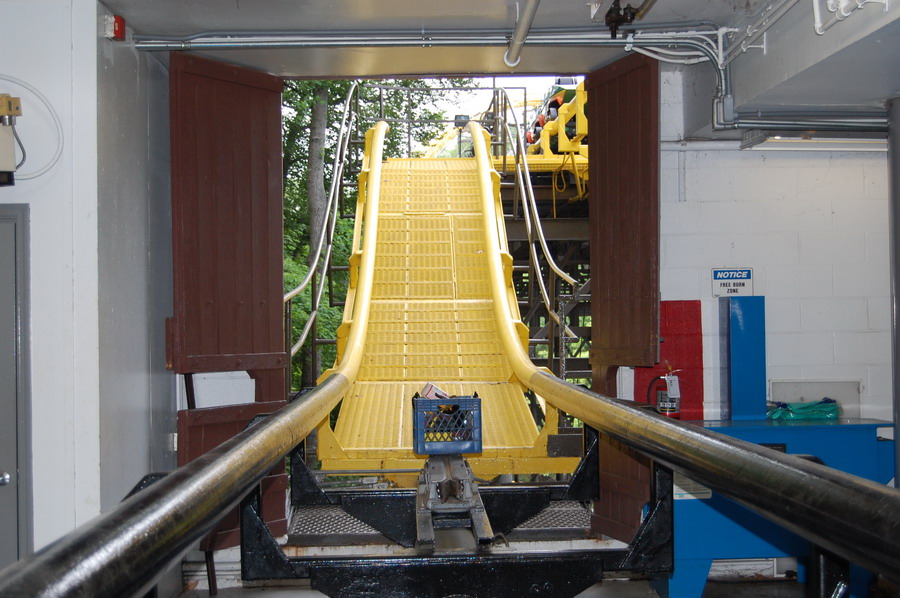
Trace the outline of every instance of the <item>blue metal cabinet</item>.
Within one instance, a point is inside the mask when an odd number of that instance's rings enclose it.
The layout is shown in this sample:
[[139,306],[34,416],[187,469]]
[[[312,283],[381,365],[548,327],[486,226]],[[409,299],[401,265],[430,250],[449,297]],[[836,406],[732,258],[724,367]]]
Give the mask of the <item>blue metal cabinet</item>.
[[[810,550],[809,542],[722,496],[714,493],[710,498],[676,500],[674,507],[674,530],[675,570],[668,582],[668,595],[674,598],[700,598],[713,560],[724,559],[767,558],[787,556],[806,557]],[[711,430],[757,444],[784,445],[787,453],[815,455],[828,466],[886,484],[893,476],[893,441],[878,440],[877,428],[892,425],[878,420],[844,420],[835,422],[813,421],[795,421],[787,422],[763,420],[696,422]],[[854,567],[852,597],[865,597],[870,574]],[[664,594],[666,584],[661,585]]]

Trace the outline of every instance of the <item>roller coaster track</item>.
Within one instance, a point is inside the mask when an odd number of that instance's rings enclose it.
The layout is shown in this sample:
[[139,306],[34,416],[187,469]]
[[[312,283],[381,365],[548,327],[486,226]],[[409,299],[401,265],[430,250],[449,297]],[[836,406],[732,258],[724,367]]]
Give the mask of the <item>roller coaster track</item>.
[[[464,279],[455,280],[456,295],[427,299],[399,296],[424,274],[409,268],[402,284],[391,290],[380,287],[397,284],[381,247],[395,232],[402,213],[410,217],[419,210],[392,208],[389,193],[396,177],[410,176],[419,167],[412,164],[384,165],[381,148],[387,125],[381,122],[366,134],[367,149],[360,186],[361,214],[358,218],[347,311],[339,340],[340,360],[322,378],[317,388],[199,459],[178,470],[46,548],[0,572],[0,596],[138,595],[259,483],[263,476],[328,416],[338,403],[367,384],[385,384],[400,380],[417,383],[427,378],[414,368],[427,366],[442,351],[424,353],[420,363],[389,364],[375,349],[388,341],[380,336],[391,317],[409,322],[421,303],[455,321],[463,305],[479,312],[477,334],[490,336],[491,346],[485,349],[480,339],[474,368],[497,368],[492,375],[482,370],[467,380],[461,351],[456,362],[431,363],[457,372],[435,381],[459,385],[501,382],[533,390],[551,405],[572,414],[600,431],[633,447],[670,469],[681,472],[836,554],[894,579],[900,578],[900,492],[818,464],[672,420],[567,383],[531,363],[524,348],[528,337],[520,321],[511,282],[511,270],[498,194],[498,180],[490,161],[487,136],[477,124],[469,123],[477,154],[464,165],[434,165],[431,177],[455,178],[465,171],[476,201],[459,212],[443,211],[443,219],[458,220],[468,248],[454,255],[471,257],[477,291],[462,290]],[[370,424],[372,404],[364,402],[345,432],[338,426],[334,435],[351,447],[350,432]],[[396,448],[405,450],[405,432],[400,432]],[[393,310],[400,303],[412,304],[413,309]],[[486,404],[495,399],[478,389]],[[349,450],[366,450],[366,440]],[[435,272],[434,264],[422,264],[426,272]],[[500,458],[501,441],[492,443]],[[458,335],[453,344],[464,345]],[[377,371],[387,365],[397,369]]]

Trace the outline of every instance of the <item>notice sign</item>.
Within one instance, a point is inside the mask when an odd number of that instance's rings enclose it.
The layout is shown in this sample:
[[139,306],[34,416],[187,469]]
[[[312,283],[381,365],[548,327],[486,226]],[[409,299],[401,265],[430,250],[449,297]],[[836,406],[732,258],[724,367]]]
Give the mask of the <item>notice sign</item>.
[[674,472],[673,481],[673,496],[674,500],[697,500],[710,499],[712,496],[712,492],[709,488],[704,486],[677,472]]
[[752,269],[748,268],[732,268],[728,269],[712,269],[712,295],[715,297],[728,296],[753,296],[753,290]]

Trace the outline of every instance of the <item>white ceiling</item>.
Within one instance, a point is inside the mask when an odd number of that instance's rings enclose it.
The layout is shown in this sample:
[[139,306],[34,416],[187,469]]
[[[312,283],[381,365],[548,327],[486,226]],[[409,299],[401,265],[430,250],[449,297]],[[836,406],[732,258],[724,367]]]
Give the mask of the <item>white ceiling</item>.
[[[340,33],[358,36],[375,36],[380,32],[405,33],[420,37],[455,31],[471,35],[481,32],[502,40],[511,34],[516,24],[519,1],[511,0],[193,0],[105,0],[109,10],[126,18],[128,26],[136,35],[163,38],[220,32],[317,34]],[[623,56],[621,49],[525,47],[520,67],[513,72],[503,64],[504,47],[431,48],[419,46],[404,48],[335,48],[222,51],[201,53],[287,77],[329,77],[428,74],[455,74],[587,72]],[[761,0],[658,0],[642,22],[651,23],[704,19],[722,23],[735,23],[765,3]],[[605,25],[591,21],[591,11],[585,0],[544,0],[539,6],[533,25],[534,31],[585,29],[607,32]],[[602,0],[603,14],[612,0]]]
[[[509,0],[103,0],[109,11],[125,17],[129,28],[139,40],[182,40],[201,35],[219,36],[328,35],[357,41],[350,47],[325,47],[193,50],[199,54],[287,77],[365,77],[389,75],[586,73],[624,56],[621,47],[525,45],[519,67],[511,70],[503,62],[505,42],[515,27],[519,2]],[[865,17],[852,16],[821,37],[812,33],[811,0],[800,0],[770,32],[767,50],[752,50],[732,63],[738,108],[757,110],[877,110],[885,100],[900,94],[900,10],[885,11],[871,4],[857,12]],[[653,4],[641,24],[705,21],[729,27],[745,24],[772,0],[659,0]],[[602,22],[592,22],[588,0],[542,0],[532,26],[532,35],[554,31],[582,33],[608,31]],[[405,47],[373,47],[373,40],[386,36],[415,38],[416,44]],[[428,37],[465,36],[464,46],[428,47]],[[802,46],[815,47],[818,54],[802,65],[797,58],[806,56]],[[612,0],[601,0],[600,21]],[[864,31],[866,35],[854,40],[852,31]]]
[[[103,3],[115,13],[125,16],[129,25],[136,33],[156,35],[185,35],[208,31],[346,31],[474,29],[504,29],[511,32],[516,20],[517,0],[189,0],[107,0]],[[649,23],[704,19],[726,24],[734,24],[763,5],[765,0],[659,0],[648,12],[643,22]],[[535,28],[566,28],[591,26],[589,0],[544,0],[539,7],[534,24]],[[602,7],[609,7],[609,0],[603,0]]]

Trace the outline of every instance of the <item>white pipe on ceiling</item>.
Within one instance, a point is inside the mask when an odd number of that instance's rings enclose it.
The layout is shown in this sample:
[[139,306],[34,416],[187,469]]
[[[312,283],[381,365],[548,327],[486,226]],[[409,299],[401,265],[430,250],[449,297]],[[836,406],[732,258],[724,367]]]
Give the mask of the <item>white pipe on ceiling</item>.
[[[510,68],[517,67],[521,59],[521,52],[535,17],[540,0],[527,0],[525,6],[518,15],[517,22],[513,34],[503,58],[505,65]],[[520,3],[516,2],[517,10],[520,8]]]
[[823,22],[823,16],[824,12],[820,4],[821,0],[812,0],[813,6],[814,24],[815,30],[818,35],[822,35],[829,29],[839,22],[844,20],[857,10],[872,2],[884,5],[886,11],[887,9],[887,0],[825,0],[825,10],[833,14],[828,20]]

